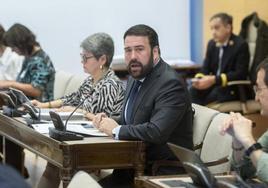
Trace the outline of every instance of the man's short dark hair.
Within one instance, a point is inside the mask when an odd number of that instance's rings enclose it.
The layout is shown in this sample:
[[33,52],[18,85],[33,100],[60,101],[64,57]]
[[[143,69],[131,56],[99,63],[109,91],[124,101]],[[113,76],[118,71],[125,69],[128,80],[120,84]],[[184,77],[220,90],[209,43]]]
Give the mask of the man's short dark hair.
[[228,24],[232,26],[233,19],[231,15],[229,15],[226,13],[218,13],[214,15],[210,18],[210,21],[216,18],[220,18],[224,25],[228,25]]
[[265,81],[266,86],[268,86],[268,57],[266,58],[257,66],[256,71],[257,72],[259,72],[260,69],[263,69],[265,72],[264,83]]
[[16,23],[8,29],[4,35],[4,44],[7,46],[13,47],[17,47],[23,54],[24,55],[28,55],[32,54],[33,48],[35,45],[39,45],[37,41],[36,43],[36,38],[34,34],[25,26],[21,24]]
[[[156,46],[160,47],[159,46],[158,36],[156,32],[153,28],[152,28],[148,26],[143,24],[141,24],[133,26],[126,31],[124,35],[124,41],[127,36],[147,36],[149,40],[150,45],[152,49]],[[159,52],[160,54],[160,51]]]
[[5,32],[4,28],[0,23],[0,48],[3,44],[3,36]]

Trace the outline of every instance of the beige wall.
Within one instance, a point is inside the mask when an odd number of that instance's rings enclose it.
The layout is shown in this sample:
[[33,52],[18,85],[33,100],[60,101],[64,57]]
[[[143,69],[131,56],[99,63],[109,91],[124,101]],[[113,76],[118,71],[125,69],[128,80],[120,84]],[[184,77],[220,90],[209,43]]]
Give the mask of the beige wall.
[[204,32],[204,46],[203,55],[205,52],[207,43],[211,36],[209,25],[209,21],[210,17],[216,13],[221,12],[225,12],[233,16],[233,19],[234,33],[238,34],[240,30],[241,22],[244,17],[250,14],[255,11],[258,13],[259,17],[267,22],[268,22],[268,0],[204,0],[204,19],[203,24],[204,22],[203,28]]

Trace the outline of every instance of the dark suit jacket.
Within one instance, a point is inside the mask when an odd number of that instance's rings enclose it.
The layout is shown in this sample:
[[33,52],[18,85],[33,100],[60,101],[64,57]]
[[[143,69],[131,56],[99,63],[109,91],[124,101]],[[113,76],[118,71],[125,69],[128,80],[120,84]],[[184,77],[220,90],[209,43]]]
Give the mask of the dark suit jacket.
[[[242,80],[246,79],[248,75],[249,57],[249,52],[248,45],[242,38],[232,34],[226,47],[224,47],[224,51],[222,61],[221,73],[225,73],[227,77],[227,81]],[[214,40],[210,40],[208,44],[207,49],[206,55],[203,66],[201,72],[207,75],[216,75],[218,69],[219,55],[219,47],[217,47]],[[221,87],[218,91],[218,97],[219,101],[225,101],[225,98],[233,98],[228,96],[232,95],[238,96],[236,87]],[[218,81],[216,85],[221,86],[221,81]]]
[[130,78],[127,85],[126,95],[124,100],[120,123],[122,126],[119,133],[119,140],[141,140],[146,142],[146,161],[152,162],[156,160],[175,160],[176,158],[169,149],[166,143],[171,142],[185,147],[191,149],[193,148],[192,135],[192,125],[193,115],[189,96],[186,88],[176,72],[167,64],[161,59],[148,76],[145,79],[140,88],[138,96],[134,105],[132,121],[133,119],[133,125],[125,125],[124,115],[125,107],[134,79]]

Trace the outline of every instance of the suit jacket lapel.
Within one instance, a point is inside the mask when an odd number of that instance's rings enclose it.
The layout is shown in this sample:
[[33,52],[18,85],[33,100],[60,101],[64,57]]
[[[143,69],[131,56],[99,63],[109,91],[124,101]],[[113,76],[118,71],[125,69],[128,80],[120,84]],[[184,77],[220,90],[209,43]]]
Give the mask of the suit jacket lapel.
[[124,121],[121,123],[125,124],[126,123],[125,116],[125,111],[127,102],[131,89],[132,88],[134,83],[134,80],[131,76],[128,81],[125,95],[123,102],[123,106],[121,114],[121,119]]

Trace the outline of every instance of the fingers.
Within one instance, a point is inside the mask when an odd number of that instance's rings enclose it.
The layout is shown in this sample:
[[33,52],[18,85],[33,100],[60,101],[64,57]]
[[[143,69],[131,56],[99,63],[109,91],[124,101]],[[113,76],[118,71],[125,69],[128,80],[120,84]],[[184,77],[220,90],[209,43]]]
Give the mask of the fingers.
[[56,109],[55,108],[55,112],[64,112],[64,106],[61,107]]
[[243,118],[243,116],[239,113],[230,112],[230,114],[233,120],[237,120],[241,118]]
[[104,132],[106,132],[105,120],[105,116],[104,118],[103,116],[99,124],[99,129],[98,127],[99,131]]
[[93,120],[93,125],[97,128],[99,129],[101,121],[102,121],[102,118],[107,117],[105,113],[99,113],[96,115],[95,116]]
[[232,125],[232,120],[229,116],[228,118],[225,118],[222,125],[220,127],[220,133],[221,135],[225,135],[228,130]]
[[32,100],[31,102],[34,106],[38,106],[39,105],[39,101],[35,100]]

